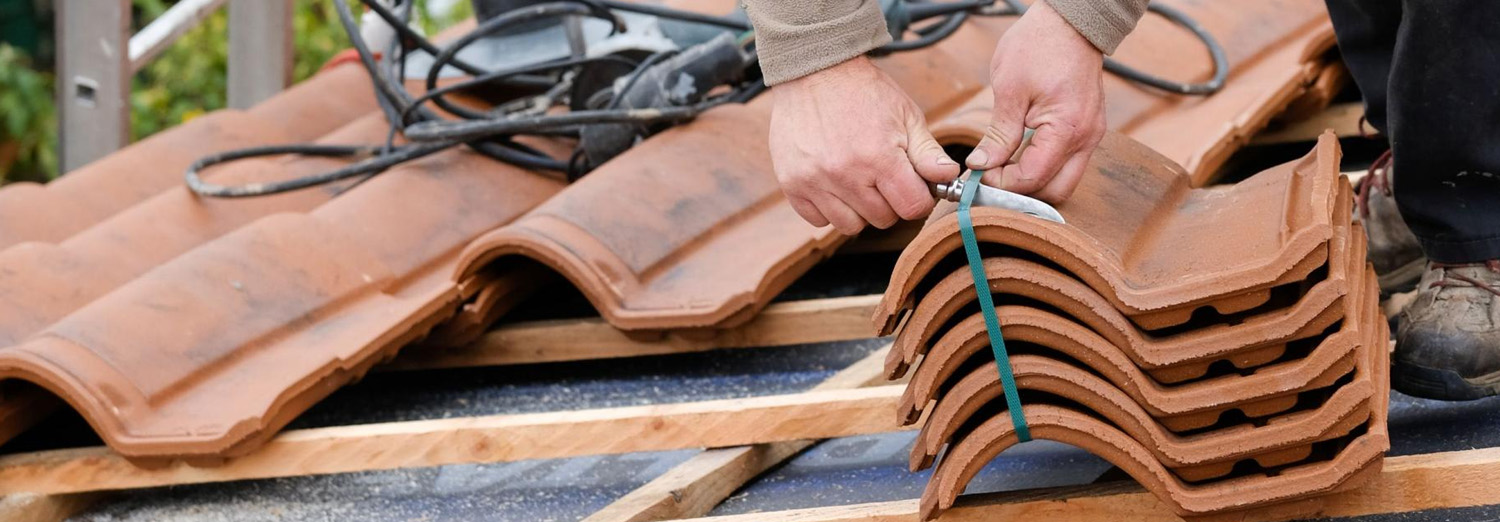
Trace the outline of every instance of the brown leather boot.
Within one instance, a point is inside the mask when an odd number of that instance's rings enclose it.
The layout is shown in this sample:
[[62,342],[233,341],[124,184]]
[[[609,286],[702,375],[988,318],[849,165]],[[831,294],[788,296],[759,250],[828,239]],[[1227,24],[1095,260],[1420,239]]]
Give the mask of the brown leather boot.
[[1419,397],[1444,400],[1471,400],[1498,394],[1500,390],[1500,259],[1482,263],[1459,265],[1429,263],[1421,278],[1416,299],[1402,313],[1392,365],[1392,387],[1404,393]]
[[1390,152],[1387,151],[1371,165],[1367,175],[1356,184],[1356,207],[1368,238],[1367,258],[1373,265],[1379,279],[1382,296],[1408,291],[1415,287],[1422,275],[1426,259],[1422,252],[1417,239],[1402,219],[1391,191],[1390,176]]

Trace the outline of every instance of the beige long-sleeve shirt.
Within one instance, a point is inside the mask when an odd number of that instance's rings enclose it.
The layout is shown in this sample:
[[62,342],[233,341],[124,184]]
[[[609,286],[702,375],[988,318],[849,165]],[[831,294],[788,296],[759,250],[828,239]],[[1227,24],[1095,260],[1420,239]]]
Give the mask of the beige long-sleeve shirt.
[[[877,0],[742,0],[756,32],[756,46],[767,85],[775,85],[816,72],[863,54],[892,41]],[[1144,14],[1149,0],[1044,0],[1104,54],[1111,54]]]

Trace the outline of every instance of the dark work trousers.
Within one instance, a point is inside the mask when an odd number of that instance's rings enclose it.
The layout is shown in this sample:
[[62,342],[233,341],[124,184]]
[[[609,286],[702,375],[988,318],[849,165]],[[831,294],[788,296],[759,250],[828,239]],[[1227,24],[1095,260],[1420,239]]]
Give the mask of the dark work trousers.
[[1500,0],[1327,0],[1342,56],[1364,96],[1367,120],[1389,140],[1393,153],[1392,189],[1403,218],[1418,238],[1429,260],[1446,263],[1468,263],[1500,258]]

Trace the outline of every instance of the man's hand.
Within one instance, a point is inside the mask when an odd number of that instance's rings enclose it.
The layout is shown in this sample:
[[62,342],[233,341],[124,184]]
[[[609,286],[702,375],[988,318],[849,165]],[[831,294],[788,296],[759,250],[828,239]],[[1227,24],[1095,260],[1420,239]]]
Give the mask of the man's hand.
[[901,219],[917,219],[929,213],[935,201],[924,181],[947,182],[959,175],[959,165],[946,155],[926,127],[925,115],[894,81],[862,56],[776,87],[769,145],[774,167],[783,190],[797,214],[814,226],[832,225],[843,234],[854,235],[868,224],[885,229]]
[[991,64],[991,81],[995,97],[992,118],[984,137],[965,162],[973,169],[990,170],[1004,165],[1021,143],[1025,128],[1037,129],[1030,144],[1016,163],[986,174],[984,183],[1054,203],[1060,202],[1070,196],[1082,177],[1090,156],[1106,131],[1103,108],[1102,53],[1043,1],[1037,1],[999,40]]

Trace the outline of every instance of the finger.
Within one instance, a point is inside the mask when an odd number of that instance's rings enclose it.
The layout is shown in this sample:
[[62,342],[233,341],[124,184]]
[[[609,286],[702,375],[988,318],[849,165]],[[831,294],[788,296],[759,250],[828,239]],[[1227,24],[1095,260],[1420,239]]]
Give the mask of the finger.
[[824,216],[817,206],[810,201],[800,196],[788,196],[787,198],[789,203],[797,214],[814,227],[822,227],[830,224],[829,220]]
[[1058,204],[1068,199],[1081,181],[1087,170],[1089,159],[1092,154],[1092,147],[1088,147],[1076,153],[1068,160],[1054,177],[1044,187],[1033,194],[1034,197],[1053,204]]
[[1028,147],[1021,153],[1015,174],[1005,176],[1004,183],[1000,188],[1014,192],[1025,194],[1031,194],[1046,186],[1073,154],[1080,149],[1083,143],[1087,138],[1068,125],[1056,123],[1044,123],[1038,127]]
[[930,212],[936,200],[927,186],[917,172],[910,169],[879,179],[876,183],[876,188],[893,211],[902,219],[911,220],[922,218]]
[[850,207],[867,223],[881,229],[888,228],[896,223],[899,219],[896,213],[890,204],[874,186],[864,186],[862,187],[852,187],[850,191],[843,194],[842,201]]
[[982,139],[964,162],[969,168],[977,170],[987,170],[996,168],[1006,163],[1019,147],[1024,135],[1024,124],[1027,107],[1024,100],[1019,93],[1012,93],[998,85],[995,89],[995,98],[991,120]]
[[943,149],[926,127],[922,120],[908,126],[908,142],[906,149],[912,168],[921,179],[931,183],[948,183],[955,179],[961,171],[959,166]]
[[865,228],[866,222],[858,213],[832,194],[826,193],[814,201],[820,211],[839,232],[845,235],[856,235]]

